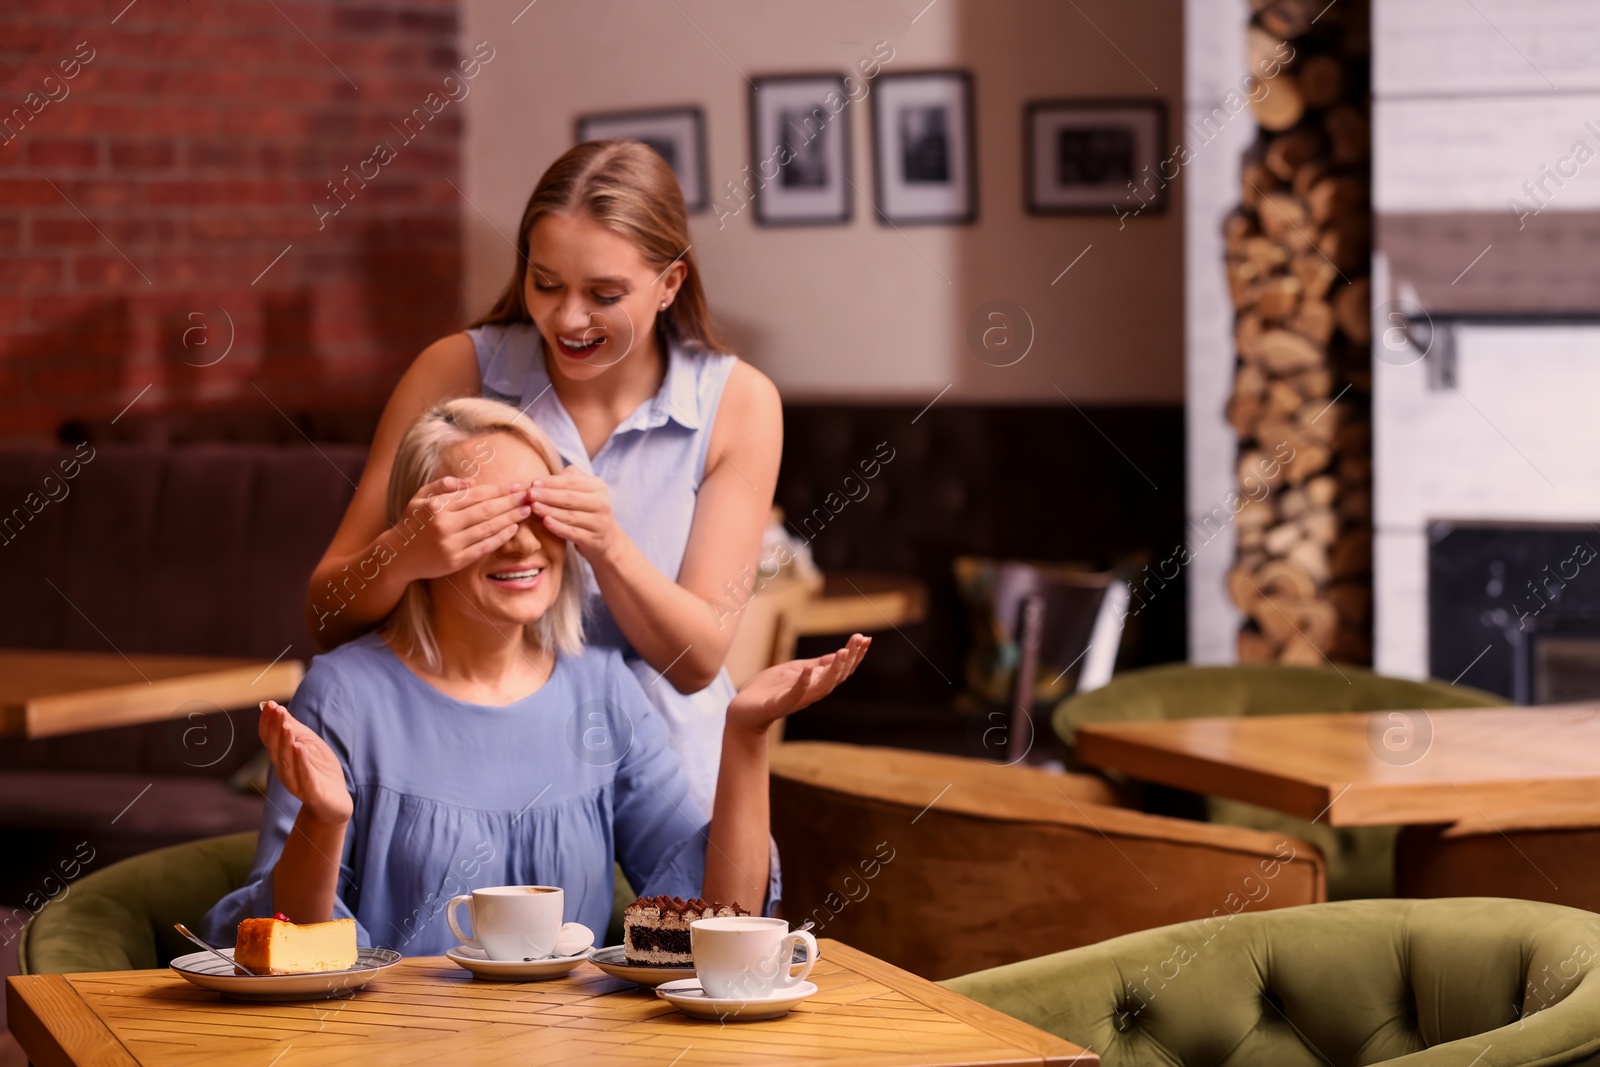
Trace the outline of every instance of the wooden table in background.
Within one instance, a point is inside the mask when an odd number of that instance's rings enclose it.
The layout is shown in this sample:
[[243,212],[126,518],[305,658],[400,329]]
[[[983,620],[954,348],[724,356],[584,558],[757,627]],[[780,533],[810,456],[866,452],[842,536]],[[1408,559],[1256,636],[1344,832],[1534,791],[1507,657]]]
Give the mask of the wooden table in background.
[[1087,725],[1079,728],[1075,754],[1084,763],[1116,770],[1137,779],[1251,803],[1336,826],[1422,824],[1511,820],[1523,812],[1600,806],[1600,704],[1569,704],[1519,708],[1315,714]]
[[867,633],[909,625],[921,621],[926,615],[927,593],[925,585],[914,578],[871,572],[825,571],[823,590],[807,604],[796,621],[798,636],[848,635],[857,632]]
[[232,1064],[281,1067],[356,1063],[499,1064],[516,1067],[556,1064],[672,1065],[817,1063],[920,1067],[1023,1063],[1099,1065],[1094,1054],[830,939],[822,941],[822,957],[810,975],[821,992],[779,1020],[722,1024],[688,1018],[650,992],[583,964],[562,980],[520,983],[481,982],[443,957],[408,958],[364,989],[334,1000],[267,1003],[232,1001],[190,985],[169,969],[16,977],[7,980],[9,1027],[37,1067]]
[[0,650],[0,736],[46,737],[179,717],[195,709],[191,701],[226,709],[253,706],[265,699],[285,701],[293,694],[303,675],[303,665],[297,660],[270,661],[236,658],[117,654],[58,650],[8,650]]

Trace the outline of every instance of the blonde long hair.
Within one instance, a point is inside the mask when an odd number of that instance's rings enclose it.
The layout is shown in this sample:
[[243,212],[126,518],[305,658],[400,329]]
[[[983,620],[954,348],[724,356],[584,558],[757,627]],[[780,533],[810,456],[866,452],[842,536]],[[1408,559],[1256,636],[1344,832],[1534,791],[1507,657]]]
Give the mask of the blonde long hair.
[[713,328],[699,268],[688,236],[687,213],[678,179],[661,155],[640,141],[629,140],[587,141],[568,150],[547,169],[529,198],[519,225],[511,279],[488,313],[471,326],[531,323],[525,297],[530,235],[534,224],[546,214],[570,214],[592,218],[634,243],[650,266],[662,272],[675,261],[685,263],[688,272],[671,305],[656,319],[667,337],[716,353],[727,350]]
[[[431,520],[432,515],[422,508],[407,514],[407,506],[422,486],[444,475],[445,451],[455,445],[498,432],[509,433],[528,445],[555,474],[565,465],[551,440],[531,419],[514,407],[491,399],[471,397],[444,401],[427,411],[408,429],[397,448],[388,485],[386,511],[389,524],[404,534]],[[536,642],[543,648],[574,655],[583,648],[582,560],[567,541],[561,586],[547,612],[529,627]],[[438,671],[442,663],[431,622],[432,601],[426,579],[409,582],[399,602],[383,623],[383,630],[408,654],[419,656],[431,670]]]

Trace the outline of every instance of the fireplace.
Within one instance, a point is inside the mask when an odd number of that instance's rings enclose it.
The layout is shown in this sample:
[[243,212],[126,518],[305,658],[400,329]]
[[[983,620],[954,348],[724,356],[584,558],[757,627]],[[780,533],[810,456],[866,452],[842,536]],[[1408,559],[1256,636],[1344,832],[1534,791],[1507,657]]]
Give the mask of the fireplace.
[[1434,522],[1428,528],[1428,602],[1429,674],[1491,691],[1525,705],[1600,699],[1600,547],[1600,532],[1593,524],[1537,524]]

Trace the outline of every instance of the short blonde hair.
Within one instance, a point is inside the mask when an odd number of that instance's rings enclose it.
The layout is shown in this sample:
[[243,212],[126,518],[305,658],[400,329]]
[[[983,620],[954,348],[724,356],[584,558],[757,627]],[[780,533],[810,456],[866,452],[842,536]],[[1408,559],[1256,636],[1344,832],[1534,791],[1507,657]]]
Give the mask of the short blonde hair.
[[[445,452],[449,447],[495,433],[509,433],[529,446],[554,474],[565,465],[551,440],[531,419],[514,407],[491,399],[472,397],[443,401],[426,412],[405,432],[394,458],[387,491],[386,518],[391,527],[406,530],[416,521],[426,524],[433,515],[405,512],[409,503],[421,488],[444,474]],[[570,656],[583,648],[583,562],[571,543],[567,541],[561,587],[546,613],[529,627],[538,645]],[[441,659],[431,623],[432,602],[426,579],[411,581],[382,627],[404,651],[421,657],[431,670],[440,670]]]

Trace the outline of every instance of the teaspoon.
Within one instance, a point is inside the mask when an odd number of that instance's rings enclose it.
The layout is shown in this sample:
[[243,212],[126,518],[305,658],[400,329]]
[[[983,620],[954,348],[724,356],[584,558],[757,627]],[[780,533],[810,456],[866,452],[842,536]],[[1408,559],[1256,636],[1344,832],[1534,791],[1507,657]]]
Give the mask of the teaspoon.
[[194,934],[183,923],[175,923],[174,928],[183,936],[195,944],[211,952],[232,966],[250,976],[258,977],[257,973],[240,964]]

